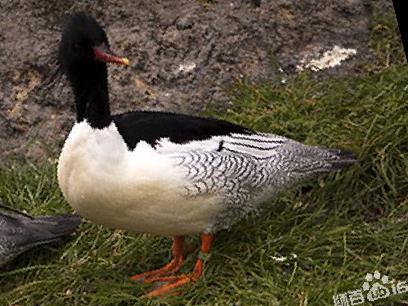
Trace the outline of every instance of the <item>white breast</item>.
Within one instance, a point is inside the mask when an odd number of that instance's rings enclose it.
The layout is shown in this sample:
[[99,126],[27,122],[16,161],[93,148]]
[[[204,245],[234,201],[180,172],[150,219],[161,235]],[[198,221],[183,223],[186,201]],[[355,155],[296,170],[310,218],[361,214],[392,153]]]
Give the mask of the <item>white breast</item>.
[[67,201],[81,215],[95,222],[109,227],[163,235],[174,235],[191,234],[206,231],[211,228],[217,214],[223,208],[220,206],[221,200],[214,195],[209,195],[193,198],[185,197],[186,175],[184,168],[179,167],[165,154],[159,153],[145,142],[140,142],[133,151],[129,151],[114,123],[104,129],[99,130],[91,128],[87,122],[82,122],[75,125],[65,143],[59,159],[58,170],[58,179],[60,187]]

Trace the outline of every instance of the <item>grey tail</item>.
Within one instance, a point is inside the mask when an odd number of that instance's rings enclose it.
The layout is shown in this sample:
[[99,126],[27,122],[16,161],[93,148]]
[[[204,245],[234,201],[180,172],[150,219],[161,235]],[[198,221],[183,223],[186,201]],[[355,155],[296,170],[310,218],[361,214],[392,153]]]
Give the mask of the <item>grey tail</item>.
[[36,217],[33,219],[28,221],[33,226],[42,232],[47,232],[48,240],[53,240],[72,233],[78,226],[81,222],[81,218],[79,216],[70,214],[63,214],[65,215],[47,216]]
[[334,171],[340,170],[355,163],[357,160],[354,154],[350,150],[332,149],[312,146],[308,146],[300,144],[296,144],[295,150],[295,159],[289,172],[292,172],[293,175],[299,179],[331,172]]
[[357,162],[357,159],[353,152],[350,151],[350,150],[330,149],[326,151],[330,154],[330,159],[326,160],[331,164],[331,169],[329,170],[339,170],[346,167],[351,165]]

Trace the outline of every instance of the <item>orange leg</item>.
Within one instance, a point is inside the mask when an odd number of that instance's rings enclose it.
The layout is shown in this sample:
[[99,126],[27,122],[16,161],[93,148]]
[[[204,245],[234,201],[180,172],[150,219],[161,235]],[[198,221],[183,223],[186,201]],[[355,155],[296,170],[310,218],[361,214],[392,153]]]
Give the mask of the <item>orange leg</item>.
[[159,277],[155,277],[149,278],[148,282],[165,282],[165,284],[150,292],[145,296],[150,297],[155,297],[166,294],[171,294],[174,289],[181,287],[187,284],[192,282],[196,282],[202,275],[203,271],[203,267],[205,259],[209,254],[214,237],[213,235],[209,234],[201,234],[201,244],[200,253],[192,273],[188,274],[184,274],[177,276]]
[[172,252],[173,257],[171,261],[163,267],[155,270],[137,274],[131,277],[132,280],[148,282],[150,278],[157,277],[161,275],[173,273],[178,271],[182,265],[184,261],[183,250],[184,252],[184,238],[181,236],[175,236],[173,241]]

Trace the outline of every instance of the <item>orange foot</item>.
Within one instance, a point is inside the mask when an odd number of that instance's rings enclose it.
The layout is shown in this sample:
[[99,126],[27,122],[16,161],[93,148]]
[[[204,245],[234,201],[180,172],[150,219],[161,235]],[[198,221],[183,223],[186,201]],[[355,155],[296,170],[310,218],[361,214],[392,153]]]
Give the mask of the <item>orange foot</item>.
[[[148,278],[144,278],[144,283],[150,283],[163,282],[163,284],[151,291],[144,296],[149,297],[156,297],[164,295],[173,295],[178,294],[174,290],[184,286],[190,283],[195,282],[202,276],[205,257],[209,254],[214,237],[213,235],[209,234],[201,234],[201,246],[200,250],[199,257],[196,262],[193,272],[189,274],[183,274],[176,276],[160,276],[167,273],[163,273],[157,274],[157,271],[163,271],[163,268],[158,270],[152,271],[156,274],[153,275],[150,273]],[[170,262],[167,266],[171,264]]]
[[184,238],[181,236],[175,236],[173,242],[172,251],[173,259],[167,264],[161,268],[155,270],[142,273],[131,276],[131,280],[139,281],[143,282],[148,283],[151,278],[154,278],[159,276],[176,272],[180,269],[184,262],[183,252],[184,246]]

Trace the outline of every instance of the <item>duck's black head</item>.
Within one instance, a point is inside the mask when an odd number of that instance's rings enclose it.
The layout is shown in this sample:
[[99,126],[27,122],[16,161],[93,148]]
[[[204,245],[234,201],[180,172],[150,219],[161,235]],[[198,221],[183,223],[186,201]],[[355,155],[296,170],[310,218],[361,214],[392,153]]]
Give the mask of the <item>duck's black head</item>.
[[74,14],[69,17],[64,27],[59,48],[59,53],[58,58],[61,71],[67,75],[70,81],[73,76],[72,74],[78,73],[85,74],[92,68],[96,69],[105,65],[105,63],[114,63],[128,65],[128,60],[114,54],[110,49],[106,33],[98,23],[90,16],[85,13],[80,12]]
[[106,63],[115,63],[124,65],[128,65],[129,61],[125,58],[120,57],[114,54],[110,49],[106,33],[98,23],[90,16],[84,13],[75,13],[68,18],[62,33],[58,57],[59,67],[60,71],[66,75],[72,86],[75,95],[75,99],[77,114],[77,121],[79,122],[85,119],[94,127],[102,128],[110,122],[109,102],[107,80],[107,68]]

